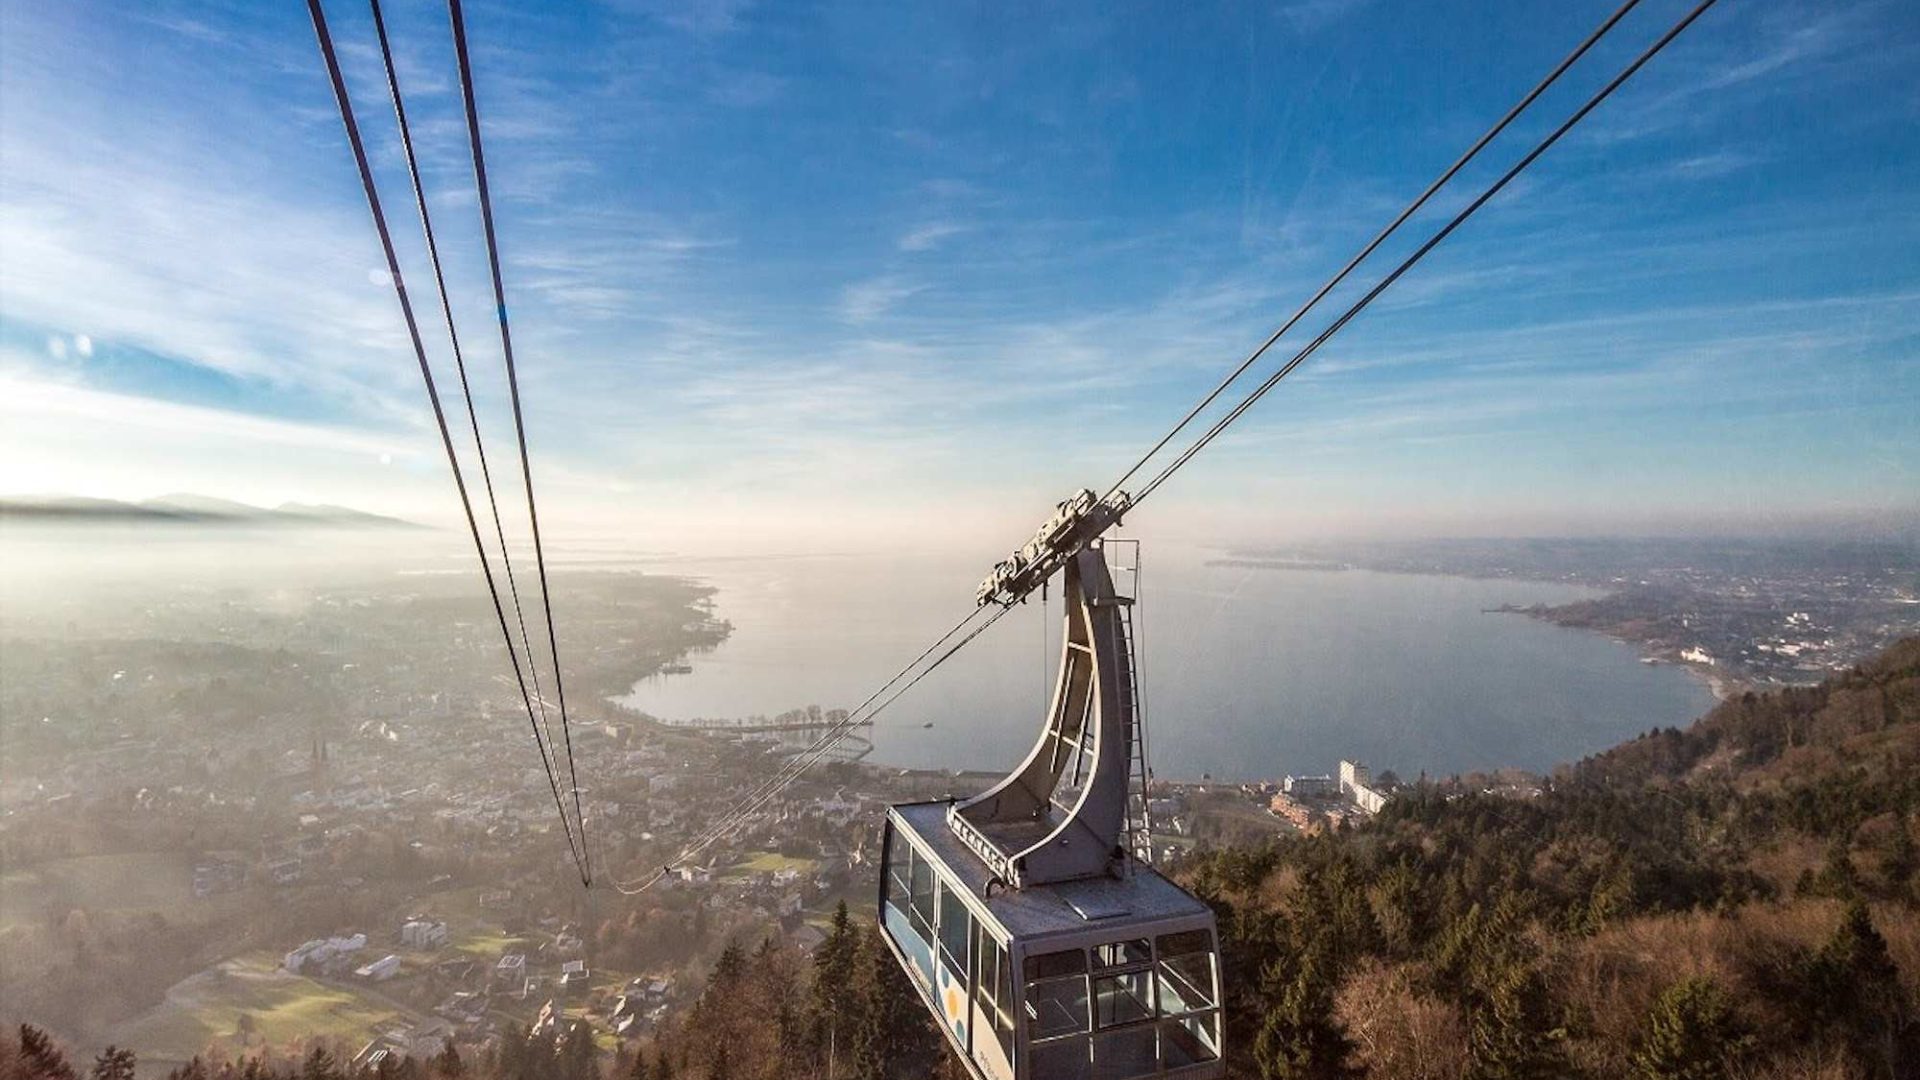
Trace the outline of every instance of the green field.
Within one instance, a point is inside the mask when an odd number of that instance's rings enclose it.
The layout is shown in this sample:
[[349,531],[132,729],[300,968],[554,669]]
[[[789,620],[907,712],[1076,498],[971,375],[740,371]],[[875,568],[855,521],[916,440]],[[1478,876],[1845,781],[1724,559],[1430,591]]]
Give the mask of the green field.
[[770,873],[785,869],[792,869],[804,874],[813,872],[819,866],[818,859],[787,856],[773,852],[762,852],[756,854],[749,859],[730,868],[730,872]]
[[0,930],[43,921],[50,911],[81,909],[99,912],[129,912],[158,911],[172,916],[194,900],[191,889],[192,873],[185,856],[178,853],[134,853],[75,857],[41,864],[0,875]]
[[114,1034],[117,1044],[133,1049],[143,1060],[179,1063],[202,1051],[217,1038],[238,1049],[237,1033],[243,1013],[251,1019],[251,1045],[279,1045],[307,1036],[332,1036],[355,1042],[369,1038],[386,1021],[401,1016],[396,1010],[348,991],[280,970],[277,957],[261,953],[233,958],[174,985],[161,1004],[125,1024]]
[[469,933],[454,937],[450,943],[453,950],[465,953],[491,963],[497,960],[500,955],[507,953],[532,951],[532,939],[521,936],[512,935],[496,930],[477,929]]

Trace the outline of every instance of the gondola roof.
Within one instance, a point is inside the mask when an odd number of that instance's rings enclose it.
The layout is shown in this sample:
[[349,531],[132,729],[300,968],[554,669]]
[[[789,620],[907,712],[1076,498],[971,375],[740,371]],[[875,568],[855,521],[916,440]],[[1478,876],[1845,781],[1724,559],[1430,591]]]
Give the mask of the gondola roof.
[[910,830],[919,846],[941,864],[948,879],[960,882],[1011,935],[1025,943],[1037,938],[1119,928],[1132,921],[1171,919],[1186,915],[1211,919],[1209,908],[1150,867],[1137,863],[1127,878],[1098,877],[1024,890],[996,888],[990,898],[984,894],[991,871],[960,839],[946,823],[947,801],[895,805],[892,810]]

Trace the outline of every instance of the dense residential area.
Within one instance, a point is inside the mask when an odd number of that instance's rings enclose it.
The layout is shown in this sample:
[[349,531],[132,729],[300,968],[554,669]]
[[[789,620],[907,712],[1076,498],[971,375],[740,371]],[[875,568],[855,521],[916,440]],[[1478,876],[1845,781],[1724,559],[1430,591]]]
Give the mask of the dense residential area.
[[[8,972],[5,1020],[42,1022],[61,1040],[136,1050],[145,1076],[203,1057],[291,1057],[322,1044],[345,1065],[419,1057],[449,1041],[472,1056],[520,1031],[585,1026],[605,1051],[635,1046],[685,1018],[728,943],[773,940],[803,959],[820,947],[840,902],[863,915],[871,908],[877,824],[887,803],[978,789],[988,777],[847,762],[825,764],[763,804],[713,847],[628,897],[757,780],[778,770],[787,750],[746,723],[674,727],[610,703],[608,693],[723,638],[704,589],[674,578],[605,574],[567,580],[583,635],[610,644],[581,652],[571,736],[579,774],[593,783],[585,829],[596,886],[582,891],[511,686],[473,675],[497,656],[469,582],[417,577],[405,589],[328,586],[266,600],[247,588],[159,592],[130,607],[81,605],[9,626],[3,709],[9,764],[0,798],[0,963]],[[1257,789],[1201,783],[1161,783],[1156,787],[1156,845],[1169,855],[1221,838],[1279,832]],[[833,723],[835,711],[801,707],[793,717]]]

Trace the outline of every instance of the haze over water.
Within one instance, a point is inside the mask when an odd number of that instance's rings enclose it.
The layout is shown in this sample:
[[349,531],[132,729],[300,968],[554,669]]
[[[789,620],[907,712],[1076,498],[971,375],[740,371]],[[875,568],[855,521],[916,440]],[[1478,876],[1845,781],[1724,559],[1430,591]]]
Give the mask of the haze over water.
[[[1587,589],[1546,583],[1321,570],[1281,570],[1207,564],[1217,553],[1149,549],[1140,611],[1151,757],[1156,776],[1252,779],[1331,771],[1342,756],[1407,776],[1510,765],[1544,770],[1656,726],[1683,725],[1714,703],[1709,689],[1682,669],[1642,664],[1631,647],[1596,635],[1487,609],[1506,604],[1560,603],[1595,594]],[[711,653],[690,657],[692,673],[643,679],[625,702],[665,720],[769,715],[807,704],[850,709],[959,617],[978,572],[957,563],[873,562],[844,556],[648,564],[647,570],[696,576],[718,587],[714,612],[734,625],[732,637]],[[918,767],[1000,769],[1016,763],[1036,735],[1057,660],[1060,606],[1056,590],[1043,618],[1037,600],[1010,616],[892,706],[876,725],[872,761]]]

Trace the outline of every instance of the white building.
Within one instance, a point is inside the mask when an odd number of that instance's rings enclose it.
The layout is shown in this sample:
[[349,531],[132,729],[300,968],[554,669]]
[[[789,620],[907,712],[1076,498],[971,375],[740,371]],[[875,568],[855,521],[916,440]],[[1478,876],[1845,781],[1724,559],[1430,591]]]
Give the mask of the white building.
[[1364,785],[1371,783],[1370,768],[1364,764],[1343,759],[1339,764],[1339,774],[1340,789],[1343,794],[1349,792],[1355,784]]
[[317,965],[327,957],[315,955],[325,949],[328,957],[332,952],[327,947],[327,942],[323,939],[314,939],[305,943],[284,955],[283,966],[289,973],[299,974],[308,963]]
[[526,968],[526,955],[519,953],[503,954],[497,962],[494,971],[496,978],[506,982],[508,986],[518,988],[522,983]]
[[1352,800],[1355,806],[1369,814],[1378,814],[1388,800],[1386,794],[1366,785],[1355,785],[1351,793]]
[[1331,797],[1343,790],[1332,776],[1304,776],[1296,777],[1290,775],[1284,778],[1282,785],[1283,791],[1290,796],[1312,798]]
[[1387,801],[1387,796],[1372,786],[1371,770],[1364,764],[1343,759],[1339,765],[1339,789],[1342,796],[1348,798],[1355,806],[1369,814],[1378,813]]
[[408,921],[401,927],[400,938],[403,946],[420,950],[437,949],[447,944],[449,937],[447,925],[443,920],[432,920],[417,918]]
[[356,976],[372,981],[384,981],[397,975],[401,961],[397,955],[389,954],[381,959],[363,966],[355,971]]
[[343,958],[366,947],[367,939],[364,933],[309,940],[283,957],[283,965],[288,972],[297,974],[304,970],[321,968],[337,958]]

